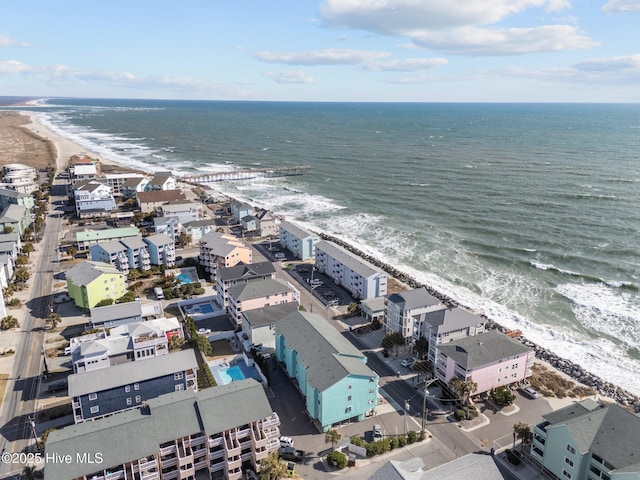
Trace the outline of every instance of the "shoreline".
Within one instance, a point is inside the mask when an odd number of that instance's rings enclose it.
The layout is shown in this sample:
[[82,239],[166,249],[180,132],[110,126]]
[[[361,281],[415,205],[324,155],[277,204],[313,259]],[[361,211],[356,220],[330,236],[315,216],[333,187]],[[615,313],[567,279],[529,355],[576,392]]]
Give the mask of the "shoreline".
[[[560,372],[570,377],[578,383],[594,388],[601,396],[609,398],[625,406],[632,406],[636,411],[640,411],[640,397],[633,394],[585,370],[581,366],[563,358],[547,349],[540,346],[530,341],[524,336],[519,336],[520,341],[534,350],[537,359],[544,361]],[[72,155],[85,154],[97,159],[102,163],[111,167],[148,174],[153,172],[130,168],[96,154],[67,138],[53,132],[47,127],[40,123],[37,113],[33,112],[20,111],[16,113],[27,116],[31,119],[31,123],[23,126],[29,129],[37,135],[50,141],[55,145],[57,152],[57,169],[64,169]],[[380,268],[392,277],[409,288],[425,287],[429,293],[442,301],[449,307],[460,306],[472,311],[428,285],[419,282],[409,275],[360,250],[342,239],[323,233],[319,233],[320,237],[342,246],[354,254]],[[490,327],[504,331],[508,330],[484,314],[479,314],[482,318],[486,319]]]

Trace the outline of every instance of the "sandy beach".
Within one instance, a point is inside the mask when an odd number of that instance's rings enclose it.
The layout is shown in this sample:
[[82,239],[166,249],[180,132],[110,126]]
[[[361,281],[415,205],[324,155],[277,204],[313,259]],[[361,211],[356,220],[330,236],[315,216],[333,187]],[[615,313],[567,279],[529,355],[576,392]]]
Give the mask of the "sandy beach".
[[85,155],[99,160],[102,166],[107,166],[107,170],[116,169],[123,171],[138,171],[120,165],[92,152],[68,139],[53,132],[48,128],[40,123],[36,113],[23,111],[19,112],[9,111],[0,111],[0,166],[12,163],[22,163],[38,169],[45,168],[49,165],[55,165],[57,170],[65,169],[71,157],[75,155]]

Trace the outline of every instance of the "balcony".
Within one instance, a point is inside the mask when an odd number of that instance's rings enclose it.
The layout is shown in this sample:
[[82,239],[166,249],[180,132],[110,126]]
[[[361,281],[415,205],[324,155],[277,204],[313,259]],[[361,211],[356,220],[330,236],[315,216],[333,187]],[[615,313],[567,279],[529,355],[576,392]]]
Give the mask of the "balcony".
[[125,474],[124,470],[119,470],[121,471],[111,473],[107,473],[104,477],[105,480],[116,480],[123,479],[125,478]]
[[162,456],[176,453],[176,446],[174,445],[170,445],[166,447],[160,448],[160,453]]

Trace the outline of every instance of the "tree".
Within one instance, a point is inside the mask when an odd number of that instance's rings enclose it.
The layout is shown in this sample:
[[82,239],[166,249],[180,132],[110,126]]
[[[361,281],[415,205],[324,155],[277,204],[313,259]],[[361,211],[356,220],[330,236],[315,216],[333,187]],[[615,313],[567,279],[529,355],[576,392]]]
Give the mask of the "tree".
[[12,233],[14,232],[14,228],[8,225],[4,227],[4,231],[3,233],[7,234]]
[[12,328],[19,327],[19,324],[18,319],[12,316],[7,316],[1,319],[0,322],[0,329],[3,330],[7,330]]
[[190,235],[185,232],[181,232],[179,235],[178,240],[179,245],[183,248],[191,243],[192,239],[191,235]]
[[468,417],[469,396],[477,389],[477,383],[470,381],[464,380],[458,377],[454,377],[449,383],[450,387],[454,392],[457,397],[461,400]]
[[58,313],[52,312],[49,317],[48,320],[51,324],[53,329],[55,329],[60,322],[61,322],[62,318]]
[[99,307],[113,305],[114,301],[115,300],[111,298],[107,298],[102,300],[95,305],[95,307]]
[[213,352],[213,347],[212,349],[211,343],[207,337],[196,334],[195,343],[200,351],[206,356],[210,356]]
[[287,477],[287,464],[281,460],[276,452],[271,452],[267,457],[261,460],[259,476],[260,480],[278,480]]
[[388,332],[383,339],[381,346],[386,350],[387,350],[395,346],[395,352],[397,356],[397,345],[404,345],[405,341],[403,336],[401,332]]
[[523,422],[518,423],[513,425],[514,439],[514,450],[515,448],[515,438],[521,440],[521,451],[524,452],[524,447],[530,443],[532,439],[533,435],[529,425]]
[[335,444],[339,442],[342,437],[341,433],[334,429],[331,429],[326,432],[325,437],[325,442],[327,443],[331,443],[332,445],[332,450],[336,449],[335,448]]
[[333,465],[338,469],[342,469],[346,467],[347,463],[347,459],[346,455],[341,452],[333,451],[327,455],[327,462],[332,465]]
[[23,266],[28,264],[29,263],[28,256],[23,254],[19,255],[18,255],[15,261],[15,264],[19,266]]
[[418,358],[423,358],[426,353],[427,353],[429,349],[429,345],[428,341],[425,337],[421,336],[414,342],[413,349]]
[[67,254],[72,257],[76,257],[74,256],[78,253],[78,249],[73,245],[67,249]]
[[500,386],[491,390],[491,396],[495,403],[499,406],[506,406],[512,404],[516,397],[506,386]]
[[169,350],[171,351],[178,350],[182,349],[182,348],[185,343],[185,342],[184,338],[175,335],[169,338]]
[[351,302],[348,307],[348,314],[351,316],[361,316],[361,308],[358,302]]
[[30,275],[29,274],[28,269],[24,267],[19,267],[21,268],[17,268],[14,272],[14,281],[18,283],[24,283],[28,280]]

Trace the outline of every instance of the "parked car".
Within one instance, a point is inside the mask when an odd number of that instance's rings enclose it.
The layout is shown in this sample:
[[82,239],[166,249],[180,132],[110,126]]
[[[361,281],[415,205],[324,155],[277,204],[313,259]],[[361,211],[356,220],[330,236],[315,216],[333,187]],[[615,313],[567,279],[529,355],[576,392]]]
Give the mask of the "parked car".
[[291,437],[281,436],[279,440],[280,440],[280,446],[283,447],[288,447],[293,448],[294,446],[294,441]]
[[376,441],[382,440],[383,438],[382,432],[381,425],[377,424],[374,424],[372,434],[373,432],[373,440]]
[[300,462],[304,460],[305,452],[302,450],[297,450],[292,447],[280,447],[278,451],[278,455],[284,460],[289,461]]
[[402,366],[405,367],[409,367],[417,360],[411,357],[406,357],[408,358],[403,359],[401,363]]
[[62,381],[50,384],[46,390],[50,393],[54,393],[60,391],[66,390],[68,386],[67,384],[67,380],[62,380]]
[[209,335],[212,333],[210,329],[202,328],[201,328],[197,330],[197,333],[200,335]]
[[64,355],[71,355],[72,351],[72,347],[70,346],[66,346],[68,347],[65,347],[64,351]]
[[526,397],[531,399],[535,399],[539,397],[539,393],[536,390],[529,386],[520,389],[520,392]]

